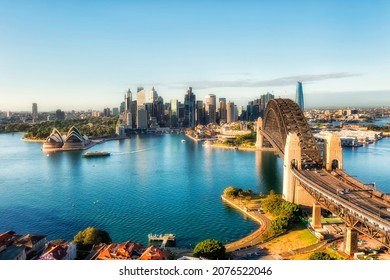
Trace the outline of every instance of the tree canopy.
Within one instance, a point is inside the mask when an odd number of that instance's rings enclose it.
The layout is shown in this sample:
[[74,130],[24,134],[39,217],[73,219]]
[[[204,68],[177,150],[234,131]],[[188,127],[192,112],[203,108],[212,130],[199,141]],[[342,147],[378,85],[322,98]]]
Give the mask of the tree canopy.
[[262,208],[266,211],[270,213],[275,216],[271,223],[271,229],[275,234],[279,234],[285,232],[298,218],[301,213],[301,210],[298,205],[284,200],[281,196],[276,194],[272,190],[269,195],[263,200],[262,204]]
[[193,254],[196,257],[201,257],[212,260],[222,259],[226,259],[227,258],[226,254],[226,250],[224,246],[220,241],[213,239],[209,239],[202,241],[197,244],[194,249]]
[[237,189],[236,187],[230,186],[226,188],[225,188],[224,192],[224,196],[229,197],[235,197],[233,198],[240,197],[250,197],[253,195],[253,191],[249,189],[247,190]]
[[89,227],[82,231],[79,231],[74,237],[74,242],[83,247],[92,247],[92,245],[97,245],[103,243],[111,243],[112,241],[108,233],[108,232],[93,227]]
[[309,258],[309,260],[335,260],[335,258],[332,258],[328,253],[322,252],[314,252],[316,253],[311,254]]

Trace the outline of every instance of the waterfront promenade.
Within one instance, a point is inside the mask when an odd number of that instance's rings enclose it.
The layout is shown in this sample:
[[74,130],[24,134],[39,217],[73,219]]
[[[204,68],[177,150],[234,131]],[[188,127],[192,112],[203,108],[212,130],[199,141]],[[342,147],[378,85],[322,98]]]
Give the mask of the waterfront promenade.
[[248,211],[243,207],[238,204],[233,200],[226,197],[222,195],[221,198],[223,201],[232,207],[240,211],[245,215],[246,215],[260,225],[258,229],[247,236],[243,238],[233,242],[225,244],[226,251],[231,252],[251,246],[257,245],[263,241],[262,234],[268,230],[270,226],[270,220],[267,216],[263,214],[258,211]]

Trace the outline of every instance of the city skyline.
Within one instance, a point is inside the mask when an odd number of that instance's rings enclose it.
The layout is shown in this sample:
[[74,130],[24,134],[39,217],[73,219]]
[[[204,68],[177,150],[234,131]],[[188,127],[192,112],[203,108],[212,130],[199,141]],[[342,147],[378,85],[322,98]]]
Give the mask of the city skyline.
[[198,1],[193,3],[145,1],[141,2],[119,1],[97,1],[86,3],[71,1],[62,2],[40,1],[0,1],[0,18],[2,43],[0,47],[0,111],[30,111],[32,103],[38,103],[39,111],[100,109],[118,107],[124,93],[129,87],[135,94],[137,87],[143,86],[147,92],[154,86],[160,96],[167,102],[174,98],[183,103],[186,90],[191,86],[198,100],[204,100],[205,95],[214,94],[238,105],[246,105],[249,101],[269,92],[278,97],[294,98],[297,81],[302,81],[305,95],[305,107],[366,106],[390,106],[390,92],[386,74],[390,69],[390,33],[386,28],[389,24],[390,3],[386,1],[362,1],[358,3],[352,1],[316,3],[309,1],[261,1],[219,2]]

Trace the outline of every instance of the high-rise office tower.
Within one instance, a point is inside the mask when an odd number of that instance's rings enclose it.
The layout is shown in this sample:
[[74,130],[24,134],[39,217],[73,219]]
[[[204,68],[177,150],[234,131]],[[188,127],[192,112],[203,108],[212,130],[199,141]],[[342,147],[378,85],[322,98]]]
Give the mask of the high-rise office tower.
[[178,127],[179,111],[179,104],[177,99],[172,99],[170,103],[170,120],[171,124],[170,126],[174,128],[177,127]]
[[196,98],[195,94],[192,91],[192,87],[189,87],[185,95],[184,104],[184,121],[183,126],[186,127],[195,127],[195,112],[196,106],[195,102]]
[[157,100],[158,96],[157,92],[153,86],[150,92],[150,103],[155,103]]
[[199,125],[204,125],[205,123],[205,119],[204,106],[203,101],[199,100],[197,101],[196,102],[196,124]]
[[296,99],[295,101],[303,112],[304,110],[304,99],[303,95],[302,82],[298,81],[297,83],[296,94]]
[[135,112],[133,111],[132,110],[132,93],[130,89],[129,88],[125,94],[125,99],[124,104],[125,102],[124,109],[124,121],[125,125],[131,128],[132,126],[132,112]]
[[261,101],[260,110],[263,111],[264,111],[266,107],[268,102],[273,99],[275,98],[274,95],[268,92],[266,93],[268,94],[262,95],[260,97]]
[[206,123],[216,123],[216,96],[213,94],[208,94],[205,98],[205,109]]
[[221,122],[225,122],[226,124],[227,120],[226,103],[226,98],[219,98],[219,110],[218,108],[219,114],[219,121]]
[[227,117],[227,123],[233,122],[235,118],[234,116],[235,114],[234,115],[235,110],[235,106],[234,103],[229,101],[226,105]]
[[143,87],[138,87],[137,90],[137,106],[141,106],[145,104],[145,91]]
[[125,94],[125,110],[129,111],[130,113],[131,111],[131,107],[132,97],[132,93],[130,89],[129,88]]
[[148,128],[148,115],[147,111],[145,107],[145,105],[139,105],[141,106],[137,106],[137,117],[136,122],[138,130],[139,129],[144,129]]
[[33,103],[32,106],[32,117],[34,121],[37,117],[38,115],[38,108],[37,103]]

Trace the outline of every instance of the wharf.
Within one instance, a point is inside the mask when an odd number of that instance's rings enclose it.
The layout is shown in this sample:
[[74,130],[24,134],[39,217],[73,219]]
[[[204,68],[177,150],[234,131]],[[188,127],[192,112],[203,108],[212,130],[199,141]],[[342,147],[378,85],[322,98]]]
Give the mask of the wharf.
[[149,243],[154,242],[162,242],[161,247],[161,248],[165,248],[167,246],[168,242],[171,244],[175,244],[176,240],[176,238],[175,234],[148,234],[148,241]]

